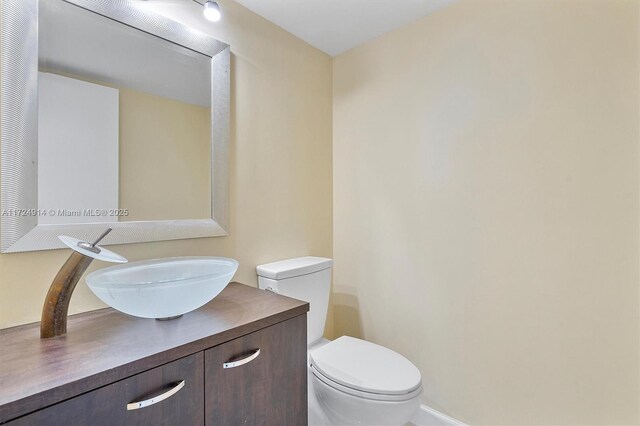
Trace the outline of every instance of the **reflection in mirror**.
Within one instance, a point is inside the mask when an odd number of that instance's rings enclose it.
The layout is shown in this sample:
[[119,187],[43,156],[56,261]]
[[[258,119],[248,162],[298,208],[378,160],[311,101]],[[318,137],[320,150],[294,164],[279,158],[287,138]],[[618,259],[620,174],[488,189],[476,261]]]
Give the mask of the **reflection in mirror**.
[[38,224],[90,223],[211,218],[211,74],[211,58],[202,54],[61,0],[39,0],[38,63],[38,210],[56,213],[38,216]]

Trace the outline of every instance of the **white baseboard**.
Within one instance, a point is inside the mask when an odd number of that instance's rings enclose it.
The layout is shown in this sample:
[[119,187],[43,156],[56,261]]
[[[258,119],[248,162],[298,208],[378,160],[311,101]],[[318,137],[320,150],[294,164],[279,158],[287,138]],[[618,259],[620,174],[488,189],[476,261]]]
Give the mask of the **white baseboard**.
[[410,424],[417,426],[467,426],[466,424],[442,413],[423,404]]

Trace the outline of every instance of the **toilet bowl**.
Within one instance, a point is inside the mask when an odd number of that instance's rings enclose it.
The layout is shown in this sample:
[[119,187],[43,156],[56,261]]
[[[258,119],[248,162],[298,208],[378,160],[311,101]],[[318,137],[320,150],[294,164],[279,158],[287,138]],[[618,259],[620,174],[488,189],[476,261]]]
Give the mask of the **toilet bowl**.
[[322,338],[328,305],[332,260],[327,258],[304,257],[257,266],[259,288],[309,302],[311,308],[307,317],[309,425],[344,425],[395,426],[403,425],[412,419],[419,407],[422,388],[420,372],[411,362],[401,355],[383,346],[348,336],[343,336],[331,341]]
[[317,418],[309,424],[348,425],[403,425],[413,417],[419,407],[422,390],[421,377],[417,368],[407,359],[387,348],[362,340],[345,336],[337,339],[309,352],[310,410],[321,411]]

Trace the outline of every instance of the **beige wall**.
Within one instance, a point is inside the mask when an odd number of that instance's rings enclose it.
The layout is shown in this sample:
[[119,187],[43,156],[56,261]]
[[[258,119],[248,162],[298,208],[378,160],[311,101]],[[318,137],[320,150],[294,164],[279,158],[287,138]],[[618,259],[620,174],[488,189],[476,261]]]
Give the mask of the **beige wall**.
[[[224,0],[225,18],[220,24],[212,24],[202,19],[201,10],[190,2],[154,5],[169,10],[172,14],[232,45],[231,214],[231,235],[227,237],[115,246],[111,247],[131,260],[182,255],[220,255],[235,257],[241,264],[235,279],[256,286],[255,266],[260,263],[307,254],[332,256],[332,175],[331,58],[230,0]],[[53,251],[0,255],[0,328],[39,320],[43,300],[52,279],[69,254],[69,249]],[[72,298],[71,311],[77,312],[94,309],[102,306],[82,281]],[[91,269],[109,266],[96,260]]]
[[334,59],[334,333],[356,334],[400,351],[420,367],[424,381],[424,403],[471,424],[638,424],[639,416],[638,193],[639,88],[638,1],[460,1],[459,2]]

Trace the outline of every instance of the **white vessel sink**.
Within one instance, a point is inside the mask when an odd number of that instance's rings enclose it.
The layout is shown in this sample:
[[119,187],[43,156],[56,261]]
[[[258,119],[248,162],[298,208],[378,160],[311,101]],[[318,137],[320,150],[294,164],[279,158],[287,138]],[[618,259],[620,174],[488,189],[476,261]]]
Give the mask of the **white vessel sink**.
[[169,319],[197,309],[216,297],[228,284],[238,268],[238,262],[233,259],[218,257],[176,257],[135,262],[106,268],[93,272],[86,277],[87,284],[97,297],[113,308],[130,315],[146,318]]

